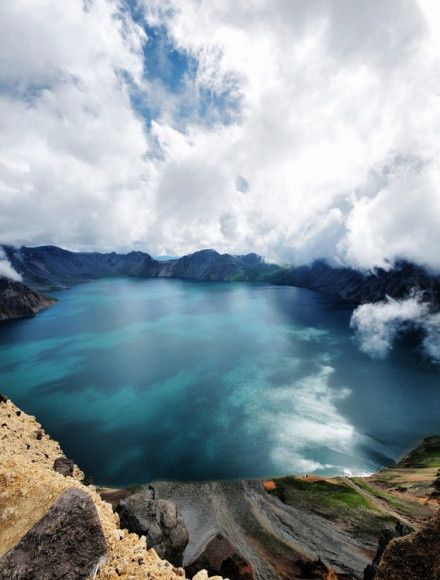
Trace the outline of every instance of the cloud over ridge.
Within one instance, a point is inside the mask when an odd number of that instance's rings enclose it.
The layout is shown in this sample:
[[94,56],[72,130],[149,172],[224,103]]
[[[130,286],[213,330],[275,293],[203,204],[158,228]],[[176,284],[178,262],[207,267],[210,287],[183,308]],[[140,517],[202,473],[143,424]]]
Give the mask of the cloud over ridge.
[[17,272],[14,269],[11,265],[3,249],[0,247],[0,277],[5,277],[12,280],[17,281],[22,281],[22,276]]
[[421,343],[422,349],[427,357],[434,362],[440,363],[440,313],[432,311],[429,303],[423,301],[422,293],[413,293],[413,295],[401,300],[389,298],[381,302],[364,304],[357,307],[352,316],[350,326],[354,329],[360,344],[360,348],[367,354],[374,358],[383,359],[388,355],[397,337],[405,331],[418,330],[422,332],[424,336]]
[[6,0],[0,7],[0,229],[3,242],[26,245],[52,243],[75,249],[142,249],[154,254],[183,254],[205,247],[236,253],[254,251],[281,262],[307,263],[319,257],[358,268],[390,267],[396,259],[407,259],[440,271],[439,114],[439,10],[431,0],[354,3],[344,0],[307,3],[289,0],[260,0],[254,3],[184,0],[140,0],[135,2],[97,0],[33,3],[22,0]]

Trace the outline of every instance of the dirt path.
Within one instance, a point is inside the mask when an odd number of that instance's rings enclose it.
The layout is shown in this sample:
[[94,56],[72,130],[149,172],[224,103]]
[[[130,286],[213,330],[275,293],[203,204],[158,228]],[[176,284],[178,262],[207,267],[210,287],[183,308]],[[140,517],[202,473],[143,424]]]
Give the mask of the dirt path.
[[[367,490],[357,484],[348,477],[343,477],[344,481],[367,499],[374,507],[390,516],[397,518],[403,524],[408,527],[417,531],[420,527],[418,523],[413,519],[410,520],[397,511],[394,510],[386,500],[377,497]],[[373,487],[371,483],[368,484]],[[397,496],[395,500],[398,500]]]

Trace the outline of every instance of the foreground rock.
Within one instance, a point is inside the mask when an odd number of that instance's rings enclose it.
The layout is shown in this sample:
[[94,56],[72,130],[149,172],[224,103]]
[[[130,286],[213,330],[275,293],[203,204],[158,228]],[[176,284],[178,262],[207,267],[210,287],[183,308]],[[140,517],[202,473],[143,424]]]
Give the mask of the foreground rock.
[[146,536],[148,546],[155,549],[159,556],[168,560],[177,566],[181,566],[183,561],[183,554],[188,542],[188,533],[181,514],[177,509],[175,504],[166,500],[151,500],[149,494],[147,492],[135,494],[118,502],[117,510],[122,528],[126,528],[131,532]]
[[0,321],[3,320],[35,316],[37,312],[54,304],[58,301],[53,298],[45,296],[33,290],[21,283],[0,276]]
[[384,552],[390,541],[396,538],[401,537],[407,534],[408,530],[403,526],[397,523],[394,530],[387,528],[383,528],[379,537],[378,546],[376,553],[371,564],[368,565],[365,570],[363,580],[374,580],[376,577],[379,563],[382,557]]
[[380,561],[375,580],[400,580],[404,579],[419,580],[440,580],[440,512],[419,531],[404,537],[393,540],[389,543]]
[[[184,569],[175,567],[167,561],[161,559],[153,549],[147,549],[146,539],[120,528],[119,517],[113,511],[110,504],[102,500],[93,485],[85,486],[80,482],[84,479],[84,473],[74,464],[73,475],[63,475],[54,470],[55,460],[64,456],[58,443],[50,438],[33,417],[19,410],[6,396],[0,396],[0,557],[19,544],[29,531],[50,509],[66,491],[73,487],[88,495],[96,509],[104,537],[107,550],[107,561],[100,565],[98,575],[99,580],[116,580],[123,578],[134,580],[144,580],[148,578],[156,580],[181,580],[186,577]],[[47,554],[47,570],[51,570],[50,551],[56,548],[52,544]],[[198,577],[207,579],[209,575],[198,572]],[[23,574],[20,578],[33,578]],[[9,572],[3,578],[11,578]],[[40,574],[38,580],[45,577]],[[222,580],[218,577],[210,580]],[[75,543],[75,551],[79,547]],[[49,578],[56,577],[51,574]]]
[[23,538],[0,559],[0,579],[24,578],[28,580],[85,579],[106,559],[107,547],[104,535],[96,509],[90,496],[82,490],[72,487],[63,493],[40,520],[27,532]]

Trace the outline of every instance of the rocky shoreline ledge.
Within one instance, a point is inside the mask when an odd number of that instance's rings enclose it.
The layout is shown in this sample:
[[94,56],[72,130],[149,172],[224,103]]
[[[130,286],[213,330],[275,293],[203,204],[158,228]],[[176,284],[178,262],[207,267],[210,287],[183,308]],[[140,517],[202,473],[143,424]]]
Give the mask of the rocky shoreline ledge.
[[[0,396],[0,579],[21,578],[40,580],[60,578],[138,579],[249,580],[337,579],[423,580],[440,579],[440,437],[430,437],[397,464],[367,478],[284,477],[266,481],[252,480],[229,482],[192,483],[153,482],[133,490],[110,490],[85,484],[82,471],[62,453],[60,446],[47,435],[33,416],[26,415],[4,396]],[[164,556],[169,553],[174,561],[170,563]],[[168,548],[178,545],[178,552]]]
[[[323,478],[312,476],[299,477],[289,476],[266,481],[250,480],[227,482],[153,482],[135,490],[136,494],[172,501],[181,513],[189,534],[189,542],[184,553],[183,565],[189,574],[198,566],[235,580],[290,580],[294,578],[371,579],[378,578],[425,580],[440,577],[440,514],[435,516],[439,510],[440,482],[440,437],[434,436],[426,439],[394,466],[367,477],[343,477]],[[102,490],[102,495],[116,507],[119,500],[133,492],[129,490]],[[419,541],[424,545],[423,566],[411,545]],[[406,556],[395,559],[395,550],[401,550]],[[385,549],[391,541],[390,548],[384,556]],[[391,570],[388,563],[394,558]]]
[[7,278],[0,277],[0,321],[19,318],[34,317],[39,311],[49,307],[58,302],[55,298],[43,295],[36,291],[19,282],[13,281]]

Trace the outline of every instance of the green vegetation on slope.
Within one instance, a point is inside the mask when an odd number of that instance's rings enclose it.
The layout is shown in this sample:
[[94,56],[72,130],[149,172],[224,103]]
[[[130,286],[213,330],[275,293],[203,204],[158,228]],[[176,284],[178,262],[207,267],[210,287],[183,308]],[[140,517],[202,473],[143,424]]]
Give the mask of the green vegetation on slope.
[[400,468],[440,468],[440,436],[432,436],[424,439],[420,445],[405,456],[396,466]]
[[354,477],[350,479],[357,485],[372,495],[377,498],[385,501],[393,507],[399,510],[406,511],[411,511],[411,507],[408,506],[408,502],[402,502],[397,498],[387,493],[381,491],[368,485],[360,478]]
[[291,476],[274,479],[275,489],[267,490],[271,495],[275,495],[285,504],[308,510],[337,523],[346,529],[355,530],[361,535],[369,538],[377,536],[383,526],[394,526],[397,519],[382,512],[370,503],[368,499],[350,485],[338,478],[331,480],[312,478],[307,479]]

